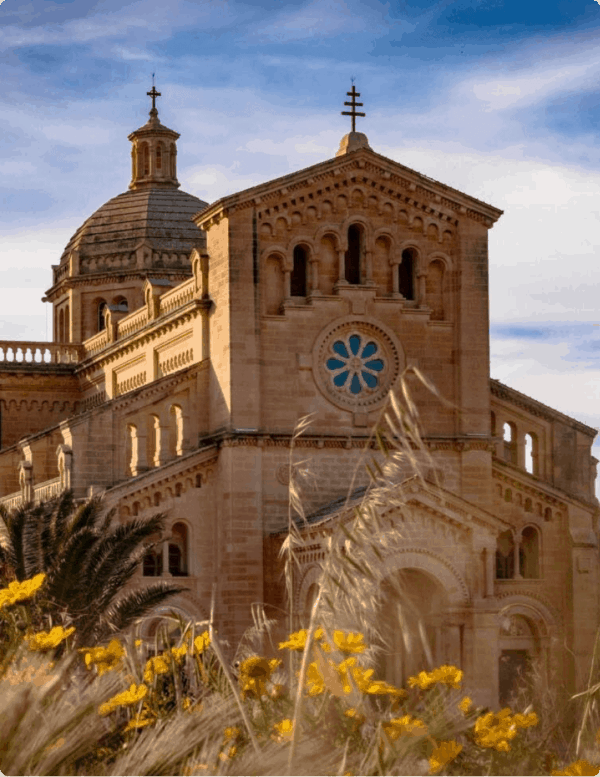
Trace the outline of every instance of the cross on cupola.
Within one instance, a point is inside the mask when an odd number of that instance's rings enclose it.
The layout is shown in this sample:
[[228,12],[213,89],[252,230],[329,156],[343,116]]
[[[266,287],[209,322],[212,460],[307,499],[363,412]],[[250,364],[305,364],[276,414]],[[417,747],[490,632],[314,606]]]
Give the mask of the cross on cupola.
[[360,97],[360,93],[357,92],[353,83],[351,92],[347,92],[347,95],[351,97],[351,101],[345,101],[343,105],[351,106],[352,111],[342,111],[341,115],[351,116],[352,120],[352,132],[356,132],[356,128],[355,124],[357,116],[364,117],[367,115],[363,112],[356,111],[356,107],[363,107],[363,103],[355,101],[357,97]]
[[152,100],[152,107],[150,112],[150,116],[156,117],[158,113],[156,106],[156,98],[162,94],[156,90],[154,82],[154,73],[152,77],[153,82],[151,91],[147,92],[147,96],[150,96]]

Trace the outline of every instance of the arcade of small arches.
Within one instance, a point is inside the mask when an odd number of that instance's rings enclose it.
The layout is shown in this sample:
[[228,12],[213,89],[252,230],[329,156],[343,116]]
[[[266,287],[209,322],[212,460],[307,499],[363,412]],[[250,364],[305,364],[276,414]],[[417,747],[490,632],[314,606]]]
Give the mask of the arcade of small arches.
[[169,536],[162,540],[155,538],[155,545],[144,557],[142,567],[142,576],[147,577],[163,577],[167,576],[184,577],[193,574],[190,565],[190,556],[189,552],[190,542],[190,530],[186,522],[179,520],[171,525]]
[[172,142],[167,142],[160,140],[153,139],[134,143],[132,147],[132,180],[136,181],[148,177],[171,179],[176,178],[176,144]]
[[120,514],[122,518],[136,517],[146,510],[161,506],[166,502],[182,497],[188,490],[201,488],[206,484],[208,476],[206,472],[197,472],[193,473],[187,473],[185,477],[181,476],[175,476],[166,480],[158,485],[148,486],[125,501],[120,502]]
[[[351,286],[379,287],[381,292],[395,298],[430,307],[430,320],[445,320],[448,314],[448,295],[446,278],[450,264],[449,256],[438,252],[425,260],[420,250],[412,244],[396,247],[393,235],[381,230],[371,236],[366,224],[356,221],[348,225],[343,237],[336,229],[321,229],[316,240],[305,238],[296,239],[288,249],[272,247],[264,251],[267,293],[266,313],[270,315],[280,314],[283,301],[315,295],[330,294],[340,287]],[[313,247],[320,243],[319,251]],[[374,270],[374,254],[377,261]]]
[[155,410],[140,418],[131,419],[126,425],[126,440],[125,475],[134,477],[151,468],[159,467],[167,462],[183,455],[188,446],[185,434],[187,417],[181,405],[177,403],[172,403],[164,408]]
[[549,522],[553,520],[561,521],[562,513],[547,506],[545,508],[541,501],[535,501],[530,497],[525,497],[518,491],[514,491],[509,487],[505,488],[502,484],[497,484],[496,488],[498,496],[506,502],[515,504],[523,509],[525,513],[532,513],[539,518]]
[[[109,309],[118,312],[125,313],[129,312],[129,302],[126,296],[120,294],[112,299],[110,303],[104,298],[100,297],[95,299],[92,304],[94,312],[93,314],[94,318],[93,325],[96,332],[104,331],[106,327],[106,314]],[[55,342],[64,343],[68,343],[72,341],[71,327],[71,317],[70,304],[67,302],[58,306],[55,313]]]
[[505,421],[500,424],[500,420],[493,411],[491,417],[492,435],[496,435],[501,427],[503,447],[502,456],[506,462],[523,468],[529,473],[535,476],[541,476],[540,442],[537,434],[529,430],[523,434],[514,421]]
[[540,561],[541,557],[540,546],[540,531],[535,525],[528,525],[518,530],[508,529],[498,536],[496,546],[496,570],[495,575],[497,580],[520,579],[541,579]]

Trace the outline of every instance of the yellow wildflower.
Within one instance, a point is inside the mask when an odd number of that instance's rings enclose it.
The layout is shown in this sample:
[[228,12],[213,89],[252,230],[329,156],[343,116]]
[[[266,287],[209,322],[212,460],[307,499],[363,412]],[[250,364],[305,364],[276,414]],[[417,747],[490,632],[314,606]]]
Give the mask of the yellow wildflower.
[[409,714],[401,718],[397,718],[383,723],[382,727],[387,736],[392,740],[398,739],[402,734],[419,735],[423,736],[427,735],[428,731],[426,724],[422,721],[416,718],[412,718]]
[[[286,649],[299,651],[303,651],[305,647],[308,634],[308,630],[302,629],[297,632],[290,634],[287,641],[279,643],[279,649]],[[315,631],[313,639],[317,641],[321,640],[324,635],[324,631],[322,627],[318,627]],[[326,652],[329,652],[331,646],[327,645],[325,646]]]
[[170,652],[174,659],[178,662],[182,660],[187,654],[187,645],[183,644],[178,648],[172,647]]
[[316,662],[311,662],[308,667],[306,674],[306,683],[308,687],[308,692],[310,696],[315,696],[325,692],[325,682],[319,670]]
[[13,581],[5,588],[0,590],[0,607],[9,606],[15,603],[29,599],[39,590],[43,584],[46,576],[43,572],[25,581]]
[[197,653],[199,654],[203,653],[210,644],[210,637],[208,631],[204,631],[203,633],[198,636],[194,639],[194,646]]
[[284,719],[273,726],[277,733],[271,736],[276,741],[281,742],[289,739],[293,736],[294,722],[290,719]]
[[170,669],[170,665],[164,654],[159,654],[148,659],[145,666],[144,675],[144,681],[147,683],[151,683],[154,679],[155,676],[168,673]]
[[235,755],[237,751],[237,747],[234,745],[229,748],[228,752],[223,751],[219,753],[219,759],[224,762],[232,759]]
[[365,721],[366,717],[355,708],[349,708],[344,711],[344,715],[349,718],[350,718],[353,723],[357,726],[361,726]]
[[99,714],[103,716],[108,714],[116,709],[120,706],[130,706],[134,705],[140,701],[146,696],[148,689],[145,684],[136,685],[132,684],[128,690],[116,695],[103,704],[99,708]]
[[516,736],[518,732],[509,708],[505,708],[497,713],[489,712],[477,718],[474,728],[475,738],[476,744],[482,747],[493,748],[501,752],[508,752],[510,749],[509,740],[511,740]]
[[458,709],[466,715],[470,710],[473,704],[472,700],[469,696],[465,696],[458,705]]
[[65,629],[61,626],[56,626],[48,632],[40,632],[28,636],[29,646],[29,651],[48,650],[57,647],[60,643],[71,635],[75,630],[75,626]]
[[453,740],[440,742],[434,749],[429,759],[429,764],[430,774],[436,774],[459,754],[463,748],[462,745]]
[[135,647],[137,648],[141,646],[142,644],[142,640],[140,639],[136,639],[134,643]]
[[144,708],[141,714],[135,716],[129,721],[124,729],[124,731],[134,730],[154,724],[158,717],[148,708],[144,704]]
[[375,695],[387,695],[398,698],[404,698],[407,696],[407,692],[403,689],[399,689],[392,685],[391,685],[384,681],[380,680],[377,680],[370,683],[366,689],[366,693]]
[[252,656],[242,662],[239,669],[239,680],[242,691],[243,698],[249,695],[253,695],[259,697],[266,694],[266,682],[269,681],[272,673],[281,663],[280,659],[268,659],[258,656]]
[[463,676],[463,672],[454,666],[448,665],[443,665],[429,673],[422,671],[416,676],[408,678],[408,683],[410,687],[419,686],[422,690],[426,690],[438,683],[448,685],[456,689],[460,688],[460,684]]
[[600,765],[593,765],[588,761],[584,759],[581,759],[569,765],[563,770],[558,770],[552,771],[552,776],[577,777],[596,777],[600,770]]
[[513,717],[513,721],[517,728],[526,728],[538,725],[539,721],[537,714],[534,711],[526,715],[520,713],[516,713]]
[[285,695],[286,689],[285,685],[279,683],[275,683],[272,688],[269,694],[270,697],[275,700],[280,698]]
[[227,742],[235,739],[240,736],[241,732],[241,728],[234,726],[230,727],[226,727],[224,730],[224,741]]
[[344,692],[348,694],[352,692],[352,688],[349,677],[351,677],[358,689],[362,692],[367,692],[368,687],[372,684],[371,678],[374,672],[374,669],[367,669],[357,664],[357,659],[354,657],[349,657],[341,662],[337,667],[337,670],[344,687]]
[[117,639],[113,639],[107,647],[86,648],[82,648],[78,651],[84,654],[85,665],[89,670],[94,664],[100,677],[107,672],[122,666],[122,659],[126,652],[123,647]]
[[364,643],[364,635],[361,633],[351,633],[346,634],[338,629],[333,634],[333,642],[339,651],[350,654],[357,653],[363,653],[367,647]]

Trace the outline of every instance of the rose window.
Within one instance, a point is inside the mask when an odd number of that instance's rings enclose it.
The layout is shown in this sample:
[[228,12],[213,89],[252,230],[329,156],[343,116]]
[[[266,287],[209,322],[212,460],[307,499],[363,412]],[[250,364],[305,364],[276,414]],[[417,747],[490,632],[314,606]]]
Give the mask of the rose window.
[[362,393],[372,393],[380,387],[380,373],[384,370],[385,362],[379,345],[372,339],[357,333],[353,333],[348,336],[335,340],[330,347],[333,354],[326,362],[326,366],[335,387],[356,396]]

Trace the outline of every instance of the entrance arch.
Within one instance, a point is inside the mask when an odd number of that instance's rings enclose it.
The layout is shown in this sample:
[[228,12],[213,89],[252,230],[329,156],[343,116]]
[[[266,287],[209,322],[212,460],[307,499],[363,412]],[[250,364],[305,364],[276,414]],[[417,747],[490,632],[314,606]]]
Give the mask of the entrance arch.
[[408,678],[424,670],[429,670],[445,662],[445,642],[443,632],[444,616],[448,609],[448,596],[441,583],[432,575],[420,569],[403,568],[397,570],[383,580],[381,586],[380,622],[381,626],[382,648],[380,656],[380,671],[387,681],[399,687],[405,684]]

